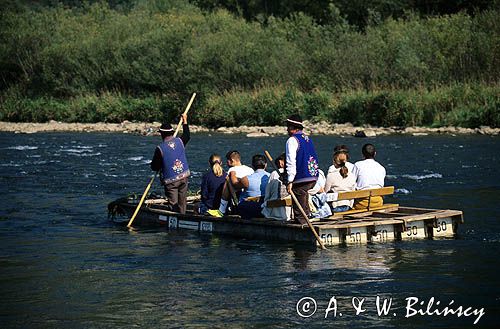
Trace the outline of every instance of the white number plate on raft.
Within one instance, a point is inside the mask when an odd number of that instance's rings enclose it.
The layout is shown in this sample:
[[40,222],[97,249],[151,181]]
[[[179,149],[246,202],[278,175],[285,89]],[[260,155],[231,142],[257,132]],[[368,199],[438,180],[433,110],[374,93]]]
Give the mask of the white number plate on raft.
[[407,240],[425,238],[427,237],[426,229],[425,224],[423,220],[418,220],[420,221],[416,221],[408,222],[406,225],[406,231],[401,232],[401,236],[402,240]]
[[169,219],[168,224],[169,228],[176,229],[177,229],[178,222],[176,217],[174,217],[170,216]]
[[451,218],[444,218],[440,219],[437,219],[434,227],[433,228],[433,236],[436,237],[449,237],[453,236],[453,222]]
[[[325,246],[337,245],[341,243],[340,237],[338,229],[321,229],[320,234],[320,238],[321,240]],[[316,244],[319,245],[319,243]]]
[[203,222],[203,220],[200,224],[200,231],[203,232],[212,232],[213,230],[213,226],[212,222]]
[[167,226],[172,229],[177,229],[177,218],[172,216],[159,215],[159,221],[164,222],[169,225]]
[[371,238],[373,242],[386,242],[395,240],[395,238],[394,225],[376,225],[375,228],[374,234],[372,234],[372,238]]
[[184,220],[179,220],[178,225],[179,228],[193,230],[199,231],[199,222],[188,221]]
[[346,236],[346,243],[366,243],[368,240],[367,228],[365,227],[353,227],[355,228],[350,228],[350,232],[351,233]]

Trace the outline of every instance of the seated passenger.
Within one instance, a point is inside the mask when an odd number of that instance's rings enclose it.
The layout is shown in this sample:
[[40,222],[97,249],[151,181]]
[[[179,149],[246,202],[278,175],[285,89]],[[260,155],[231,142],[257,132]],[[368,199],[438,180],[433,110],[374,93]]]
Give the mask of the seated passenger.
[[206,214],[208,210],[217,209],[219,208],[222,194],[223,187],[226,180],[227,175],[224,171],[222,167],[222,161],[220,155],[216,154],[212,154],[209,159],[210,169],[202,176],[201,191],[201,200],[198,213],[202,214]]
[[[375,160],[376,152],[374,145],[370,144],[365,144],[362,148],[362,152],[365,160],[356,162],[353,170],[356,176],[356,189],[361,190],[365,189],[382,188],[384,185],[384,181],[386,174],[386,169]],[[370,207],[377,207],[383,205],[383,198],[380,196],[374,196],[369,202],[369,198],[359,199],[355,200],[354,205],[354,209],[364,209],[368,207],[368,203],[370,203]]]
[[[333,165],[329,168],[326,180],[325,189],[326,193],[333,192],[337,193],[342,192],[354,191],[356,188],[356,177],[353,171],[354,165],[347,160],[349,160],[348,149],[343,145],[335,147],[334,151],[333,160]],[[330,204],[333,212],[341,212],[349,210],[352,208],[354,200],[342,200],[338,201],[334,201]]]
[[347,146],[342,144],[343,145],[339,145],[335,146],[334,151],[334,155],[337,153],[342,153],[344,154],[346,159],[345,164],[349,172],[353,173],[354,164],[350,162],[349,161],[350,157],[349,152],[349,150]]
[[277,158],[276,157],[274,162],[275,162],[276,167],[279,170],[275,170],[270,174],[269,181],[277,179],[282,180],[283,184],[286,177],[285,172],[285,165],[286,157],[285,153],[281,153]]
[[285,164],[286,158],[285,153],[283,153],[275,159],[275,164],[278,169],[272,172],[269,177],[269,181],[266,187],[265,195],[261,213],[267,218],[279,220],[291,220],[291,206],[267,207],[267,201],[272,200],[282,199],[289,195],[286,189],[286,181]]
[[332,215],[331,209],[327,202],[327,198],[324,187],[325,189],[326,179],[324,173],[321,169],[318,169],[318,178],[313,188],[308,191],[309,195],[310,206],[312,218],[324,218]]
[[241,156],[239,152],[235,150],[232,151],[230,151],[226,154],[227,164],[230,167],[228,171],[226,181],[223,188],[221,200],[220,204],[219,209],[213,210],[209,210],[207,214],[217,217],[221,217],[225,214],[228,207],[229,200],[233,198],[233,194],[239,194],[237,190],[232,186],[238,183],[240,179],[246,176],[250,175],[254,173],[253,169],[241,163]]
[[255,171],[254,173],[239,180],[239,184],[235,184],[236,187],[242,187],[243,191],[239,197],[238,212],[243,218],[249,218],[262,217],[261,210],[267,184],[268,184],[270,174],[265,171],[267,165],[267,161],[264,155],[258,155],[253,155],[252,162],[252,166]]

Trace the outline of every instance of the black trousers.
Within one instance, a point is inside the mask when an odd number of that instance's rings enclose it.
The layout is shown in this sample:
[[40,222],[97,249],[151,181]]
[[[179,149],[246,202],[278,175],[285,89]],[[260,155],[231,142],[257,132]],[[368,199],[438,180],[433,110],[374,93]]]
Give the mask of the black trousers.
[[178,212],[183,214],[186,212],[187,200],[188,182],[188,178],[184,178],[184,179],[170,183],[164,185],[165,193],[167,199],[168,199],[173,211]]
[[[293,183],[292,190],[303,209],[306,215],[310,216],[311,210],[310,212],[309,202],[308,197],[309,199],[308,191],[313,188],[316,183],[314,180],[313,182]],[[303,224],[307,224],[307,223],[295,202],[293,202],[293,212],[295,220]]]

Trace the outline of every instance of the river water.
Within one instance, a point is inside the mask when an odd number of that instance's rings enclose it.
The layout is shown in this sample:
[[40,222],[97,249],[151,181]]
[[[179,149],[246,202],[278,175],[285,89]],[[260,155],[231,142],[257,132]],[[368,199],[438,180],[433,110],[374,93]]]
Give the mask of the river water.
[[[151,328],[245,328],[250,327],[269,328],[309,327],[314,328],[355,327],[374,328],[431,328],[472,327],[483,308],[484,314],[474,327],[498,327],[500,310],[500,281],[499,180],[500,138],[487,136],[394,136],[360,139],[349,137],[314,137],[322,169],[326,171],[330,165],[333,146],[341,143],[350,146],[353,161],[359,159],[361,146],[366,142],[374,143],[378,150],[378,159],[388,170],[386,185],[395,185],[397,190],[391,202],[410,206],[463,210],[465,219],[456,239],[416,241],[333,247],[325,251],[294,244],[153,229],[130,231],[112,224],[107,219],[107,203],[132,192],[142,193],[151,176],[148,164],[159,138],[123,134],[75,133],[20,134],[0,133],[0,328],[103,328],[128,327]],[[193,175],[189,188],[196,191],[211,152],[224,154],[231,149],[239,149],[248,165],[252,154],[268,150],[275,156],[284,149],[285,137],[259,138],[220,135],[194,134],[186,149]],[[468,316],[412,315],[406,305],[417,297],[419,302],[411,308],[424,310],[434,296],[434,309],[470,307]],[[316,313],[306,319],[298,315],[296,305],[304,296],[316,300]],[[382,300],[392,298],[392,308],[387,315],[377,315],[376,296]],[[365,311],[357,315],[352,304],[353,297],[355,302],[366,299],[361,306]],[[312,303],[300,306],[299,311],[313,310]],[[337,301],[337,314],[326,309]]]

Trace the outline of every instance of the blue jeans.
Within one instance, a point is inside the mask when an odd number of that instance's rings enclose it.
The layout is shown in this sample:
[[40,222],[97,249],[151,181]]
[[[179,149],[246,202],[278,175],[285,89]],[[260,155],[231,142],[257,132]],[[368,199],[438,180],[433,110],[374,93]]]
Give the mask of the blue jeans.
[[345,205],[343,206],[338,206],[332,209],[333,211],[333,212],[337,213],[338,212],[342,212],[347,211],[351,209],[349,206]]

